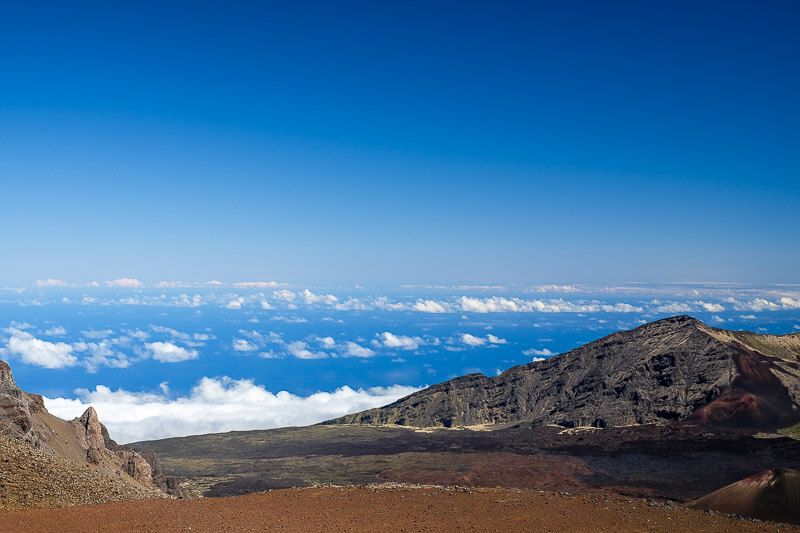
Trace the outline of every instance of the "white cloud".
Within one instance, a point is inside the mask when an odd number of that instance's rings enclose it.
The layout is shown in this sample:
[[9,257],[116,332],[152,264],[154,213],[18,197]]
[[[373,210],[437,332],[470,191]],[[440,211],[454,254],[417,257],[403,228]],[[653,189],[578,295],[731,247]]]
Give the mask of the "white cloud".
[[420,312],[429,313],[444,313],[448,312],[448,310],[443,303],[438,302],[434,300],[419,300],[413,304],[413,310]]
[[800,299],[796,299],[788,297],[781,297],[779,301],[782,307],[792,309],[800,309]]
[[145,343],[145,347],[149,352],[152,358],[160,362],[169,363],[175,363],[195,359],[199,356],[199,351],[192,349],[187,349],[179,346],[171,342],[158,342]]
[[480,346],[486,343],[486,339],[472,335],[467,333],[461,336],[461,341],[465,344],[469,346]]
[[574,286],[570,285],[564,285],[550,284],[548,285],[542,285],[537,287],[536,290],[539,292],[556,292],[571,293],[575,293],[580,291],[580,289]]
[[[527,356],[546,356],[548,357],[554,355],[552,351],[546,348],[542,349],[535,349],[531,348],[533,349],[528,349],[523,351],[522,353]],[[543,360],[542,358],[537,360]]]
[[700,301],[696,303],[701,306],[705,311],[710,312],[716,313],[725,311],[725,307],[723,305],[716,303],[711,303]]
[[281,290],[275,291],[274,290],[273,295],[276,299],[287,302],[292,302],[298,297],[295,293],[291,291],[286,289]]
[[95,329],[90,329],[81,331],[81,336],[87,339],[103,339],[113,335],[114,331],[110,329],[101,329],[103,330]]
[[492,334],[488,334],[486,338],[489,343],[496,345],[506,344],[508,343],[507,339],[501,338]]
[[227,303],[225,307],[228,309],[241,309],[245,301],[243,297],[239,297],[232,299]]
[[271,281],[247,281],[245,282],[239,282],[235,284],[236,287],[243,288],[276,288],[280,286],[279,282]]
[[371,357],[375,355],[374,351],[368,348],[351,341],[345,342],[344,355],[351,357],[355,357],[364,358]]
[[325,348],[327,349],[331,349],[335,347],[336,343],[335,339],[330,336],[325,337],[317,338],[318,342]]
[[527,300],[516,298],[498,297],[478,298],[463,296],[459,300],[459,304],[462,311],[480,313],[507,312],[522,312],[529,313],[533,312],[552,313],[594,313],[602,311],[610,313],[625,313],[642,312],[643,308],[625,303],[603,304],[595,301],[589,302],[572,302],[561,299],[539,300],[541,299]]
[[378,339],[377,343],[388,348],[395,348],[403,350],[414,350],[418,348],[423,341],[423,339],[419,337],[413,337],[400,335],[396,335],[388,331],[377,334]]
[[297,340],[299,341],[292,341],[286,345],[286,349],[289,354],[299,359],[321,359],[329,357],[327,353],[320,351],[314,351],[310,350],[306,342]]
[[115,390],[99,384],[94,391],[76,390],[78,398],[45,398],[46,406],[51,413],[62,418],[69,419],[79,416],[91,405],[96,409],[102,422],[107,426],[112,437],[119,442],[126,443],[142,440],[238,430],[249,430],[312,424],[347,414],[385,405],[420,389],[398,385],[355,390],[345,386],[330,392],[320,392],[306,396],[299,396],[283,391],[274,393],[248,379],[206,378],[201,379],[188,395],[171,399],[163,389],[156,393],[141,393]]
[[130,278],[124,277],[104,282],[106,286],[114,288],[140,288],[143,284],[139,280],[135,278]]
[[172,298],[172,303],[177,307],[200,307],[203,302],[201,295],[197,294],[190,296],[186,293],[182,293],[177,296]]
[[245,339],[235,339],[232,344],[233,350],[240,352],[251,352],[258,351],[259,347],[254,343]]
[[111,340],[104,339],[98,342],[77,342],[72,345],[75,352],[84,352],[88,355],[81,361],[89,373],[96,373],[100,366],[107,366],[117,368],[126,368],[131,365],[131,361],[127,355],[115,349]]
[[66,328],[62,326],[56,326],[51,328],[50,328],[45,331],[45,334],[49,336],[63,336],[67,334]]
[[6,331],[11,335],[7,342],[6,349],[9,353],[19,356],[24,363],[51,369],[56,369],[73,366],[77,363],[77,359],[73,353],[73,347],[66,343],[45,341],[37,338],[26,331],[10,327]]
[[659,313],[685,313],[692,312],[694,308],[690,305],[685,303],[673,302],[674,303],[664,304],[659,306],[654,309],[654,312]]
[[331,294],[316,294],[308,289],[304,289],[300,294],[301,297],[306,304],[311,305],[317,304],[334,305],[338,302],[338,298]]
[[45,280],[37,280],[36,283],[37,287],[63,287],[67,286],[67,283],[63,281],[58,279],[49,278]]

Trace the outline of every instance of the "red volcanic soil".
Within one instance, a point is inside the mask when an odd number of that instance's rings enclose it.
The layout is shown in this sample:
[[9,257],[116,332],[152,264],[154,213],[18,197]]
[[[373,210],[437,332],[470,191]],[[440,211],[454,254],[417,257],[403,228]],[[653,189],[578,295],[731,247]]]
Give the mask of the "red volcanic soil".
[[755,531],[799,530],[791,526],[741,520],[727,515],[712,514],[679,506],[668,506],[606,495],[571,495],[524,490],[492,489],[469,490],[453,488],[393,486],[292,489],[236,497],[190,500],[152,500],[117,502],[102,505],[56,509],[0,512],[0,532],[140,532],[163,531],[222,532],[280,531],[300,532],[319,531],[491,531],[515,532],[548,531],[662,531],[666,532],[725,531],[744,533]]
[[751,350],[741,347],[739,352],[735,357],[735,363],[739,374],[734,380],[730,389],[688,417],[685,422],[689,424],[733,428],[737,427],[772,428],[788,426],[797,422],[797,416],[792,398],[787,389],[770,369],[773,365],[769,358]]
[[707,508],[722,512],[762,519],[789,522],[800,524],[800,471],[787,469],[770,469],[759,473],[722,488],[693,502],[692,507],[702,509]]

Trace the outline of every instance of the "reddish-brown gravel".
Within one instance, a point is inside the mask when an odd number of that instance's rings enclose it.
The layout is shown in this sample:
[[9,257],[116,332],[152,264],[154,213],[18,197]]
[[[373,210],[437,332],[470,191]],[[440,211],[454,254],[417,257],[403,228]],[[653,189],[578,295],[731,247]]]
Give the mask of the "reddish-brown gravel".
[[58,509],[37,509],[0,512],[0,532],[140,532],[163,531],[220,532],[285,531],[503,531],[610,531],[727,531],[741,533],[752,531],[798,530],[792,526],[751,521],[676,506],[604,495],[569,495],[525,490],[491,489],[472,490],[449,488],[383,486],[363,487],[291,489],[218,499],[129,501]]

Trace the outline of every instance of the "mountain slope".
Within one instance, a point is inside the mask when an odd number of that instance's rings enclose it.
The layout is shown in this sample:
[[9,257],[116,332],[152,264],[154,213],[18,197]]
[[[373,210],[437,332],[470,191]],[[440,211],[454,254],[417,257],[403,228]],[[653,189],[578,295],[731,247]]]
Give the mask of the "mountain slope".
[[[141,454],[125,446],[118,445],[110,438],[106,429],[99,421],[95,410],[90,406],[82,416],[68,422],[48,413],[41,396],[24,392],[17,387],[8,364],[0,360],[0,435],[4,459],[0,465],[0,499],[6,502],[26,502],[25,491],[51,484],[52,491],[43,493],[56,495],[52,503],[81,503],[80,496],[60,498],[59,494],[85,493],[88,497],[104,490],[89,490],[92,480],[98,480],[99,486],[108,488],[108,500],[117,499],[118,494],[152,497],[157,494],[165,495],[157,489],[167,489],[170,484],[161,472],[156,458],[150,454]],[[25,488],[25,478],[31,483],[29,489]],[[91,501],[102,501],[95,496]]]
[[684,420],[690,423],[724,426],[777,428],[800,420],[800,335],[773,336],[742,332],[730,332],[709,327],[692,317],[678,316],[650,323],[629,331],[618,332],[551,359],[514,367],[495,377],[471,374],[432,386],[384,407],[342,417],[325,424],[400,425],[422,427],[517,423],[555,424],[570,427],[588,425],[602,427]]
[[40,507],[56,507],[72,505],[80,505],[130,499],[145,499],[163,497],[163,493],[143,485],[128,476],[121,476],[106,470],[67,460],[57,454],[33,447],[17,439],[0,435],[0,509],[6,509]]
[[788,469],[769,469],[761,472],[720,489],[693,502],[690,506],[700,509],[710,509],[721,512],[765,520],[800,524],[800,471]]

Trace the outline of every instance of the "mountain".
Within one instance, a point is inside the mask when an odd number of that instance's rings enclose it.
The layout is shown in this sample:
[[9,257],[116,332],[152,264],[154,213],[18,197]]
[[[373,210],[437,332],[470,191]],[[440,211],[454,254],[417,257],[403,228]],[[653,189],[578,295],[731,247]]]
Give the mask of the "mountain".
[[712,328],[689,316],[676,316],[643,325],[633,330],[617,332],[556,357],[511,368],[496,377],[470,374],[432,386],[381,408],[373,409],[329,421],[324,424],[394,425],[420,427],[445,427],[529,423],[543,425],[608,427],[679,421],[689,424],[723,427],[770,428],[784,427],[800,421],[800,334],[777,336]]
[[[165,494],[159,489],[169,490],[177,485],[164,476],[154,454],[139,453],[125,446],[119,445],[111,439],[106,428],[100,422],[94,409],[90,407],[79,417],[68,422],[48,413],[41,396],[22,391],[15,383],[9,365],[0,360],[0,446],[4,459],[0,466],[0,500],[8,506],[20,501],[21,494],[40,503],[81,503],[83,495],[98,495],[90,501],[104,501],[103,494],[109,499],[121,499],[117,496],[134,497],[152,497]],[[41,502],[34,497],[36,486],[49,488],[44,491]],[[52,501],[47,499],[47,494],[55,495]]]
[[800,471],[789,469],[768,469],[724,487],[693,502],[690,507],[701,509],[709,509],[725,513],[773,521],[800,524]]

